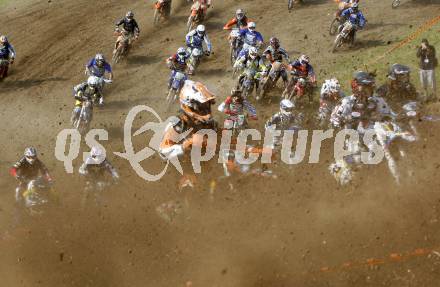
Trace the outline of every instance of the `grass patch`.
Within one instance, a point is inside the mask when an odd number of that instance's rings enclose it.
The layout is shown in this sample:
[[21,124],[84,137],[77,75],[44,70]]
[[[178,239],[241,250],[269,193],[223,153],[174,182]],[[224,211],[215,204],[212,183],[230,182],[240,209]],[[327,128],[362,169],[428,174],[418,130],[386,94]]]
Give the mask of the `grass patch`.
[[[440,58],[440,50],[439,46],[440,42],[440,21],[429,29],[421,33],[411,41],[389,53],[386,53],[416,31],[419,27],[414,27],[390,36],[390,38],[395,37],[393,41],[385,42],[380,45],[375,45],[365,50],[362,46],[356,47],[361,51],[345,51],[336,53],[332,63],[325,68],[332,72],[331,75],[336,75],[345,88],[349,88],[349,84],[353,71],[360,70],[377,71],[377,84],[379,85],[384,82],[390,66],[395,63],[399,63],[409,66],[412,71],[412,81],[420,90],[420,84],[418,74],[419,69],[418,64],[418,59],[416,56],[416,50],[423,38],[427,38],[431,45],[436,48],[437,58]],[[358,36],[358,40],[362,44],[363,38],[362,31]],[[383,39],[385,35],[376,34],[378,39]],[[437,76],[437,87],[440,83],[440,76]],[[321,75],[320,79],[328,78],[328,76]],[[399,33],[402,37],[398,38]],[[347,93],[350,90],[346,89]],[[369,38],[372,37],[370,33]]]

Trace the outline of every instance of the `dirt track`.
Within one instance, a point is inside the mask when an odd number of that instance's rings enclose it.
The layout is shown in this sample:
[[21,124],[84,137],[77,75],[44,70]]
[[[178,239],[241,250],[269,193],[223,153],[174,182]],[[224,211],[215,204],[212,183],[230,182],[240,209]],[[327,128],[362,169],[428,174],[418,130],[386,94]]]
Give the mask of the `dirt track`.
[[[413,147],[407,165],[415,171],[397,188],[384,165],[363,169],[353,187],[339,188],[326,170],[332,147],[325,145],[322,164],[273,167],[279,179],[247,178],[232,180],[234,190],[219,184],[213,198],[208,195],[209,181],[221,174],[220,165],[213,164],[201,174],[197,190],[182,193],[177,190],[177,173],[172,169],[159,183],[148,183],[138,178],[126,161],[109,156],[122,174],[122,183],[108,192],[104,206],[86,211],[79,211],[79,197],[83,186],[76,175],[65,175],[61,162],[56,161],[53,154],[57,132],[67,127],[73,103],[70,88],[83,80],[83,64],[99,50],[110,56],[114,40],[112,36],[113,22],[129,8],[134,10],[142,30],[141,38],[127,61],[115,68],[115,81],[106,93],[106,107],[95,112],[94,127],[108,129],[110,141],[104,145],[110,151],[123,151],[122,129],[126,114],[133,105],[148,104],[161,113],[168,73],[163,60],[183,44],[188,5],[177,3],[171,23],[156,31],[150,26],[153,10],[140,1],[88,1],[82,0],[25,1],[0,8],[2,33],[8,34],[19,55],[10,77],[0,87],[3,102],[0,150],[0,276],[1,286],[183,286],[189,279],[195,286],[397,286],[437,286],[440,278],[439,257],[434,254],[408,257],[375,266],[342,265],[348,262],[364,262],[370,258],[385,258],[394,253],[412,252],[417,248],[440,248],[440,202],[438,170],[439,155],[434,151],[440,140],[435,134],[436,124],[421,122],[422,140]],[[408,3],[393,12],[387,3],[363,3],[371,27],[359,35],[361,49],[336,56],[329,53],[331,38],[325,34],[335,5],[330,1],[316,0],[291,14],[286,13],[284,1],[214,1],[206,25],[216,53],[202,65],[197,79],[203,80],[222,100],[231,87],[226,34],[220,29],[240,4],[256,22],[266,41],[274,32],[294,57],[305,50],[311,57],[321,80],[343,61],[352,60],[350,66],[361,66],[356,56],[374,46],[401,39],[410,32],[409,25],[417,26],[436,15],[438,5],[427,6]],[[6,172],[28,144],[34,144],[53,173],[62,201],[61,207],[42,216],[17,223],[14,214],[13,194],[14,182]],[[180,200],[184,209],[172,224],[165,222],[155,213],[156,206],[171,200]],[[277,108],[274,104],[259,110],[259,126]],[[148,163],[148,169],[160,170],[163,164],[156,158]],[[327,272],[320,272],[321,267],[339,267]],[[275,19],[279,22],[274,29],[271,25]]]

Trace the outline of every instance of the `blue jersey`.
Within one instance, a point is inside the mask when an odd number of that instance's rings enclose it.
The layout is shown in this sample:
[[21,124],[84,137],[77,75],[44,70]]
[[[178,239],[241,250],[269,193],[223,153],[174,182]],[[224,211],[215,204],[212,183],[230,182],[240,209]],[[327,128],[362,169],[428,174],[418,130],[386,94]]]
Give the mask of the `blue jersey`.
[[96,63],[96,61],[93,57],[93,59],[91,59],[87,65],[87,67],[91,73],[95,76],[99,77],[103,77],[104,76],[106,72],[111,73],[112,71],[111,65],[105,61],[102,67],[98,67]]
[[10,43],[6,43],[5,45],[1,46],[0,47],[0,59],[16,58],[15,57],[15,51],[13,47]]
[[243,40],[245,44],[252,46],[256,46],[258,42],[263,42],[263,37],[260,33],[256,31],[252,31],[248,29],[244,29],[240,30],[240,35]]
[[361,28],[363,28],[365,26],[366,20],[362,12],[361,11],[355,12],[354,12],[352,8],[351,8],[344,10],[341,15],[343,17],[347,19],[353,24],[358,26]]
[[303,64],[298,60],[296,61],[295,61],[290,64],[294,73],[298,76],[301,77],[305,77],[312,76],[314,75],[314,71],[312,66],[309,63]]
[[186,37],[186,43],[188,47],[193,48],[198,48],[202,49],[203,47],[203,43],[204,41],[207,46],[208,51],[211,52],[212,48],[212,45],[207,35],[205,34],[202,36],[199,35],[196,30],[193,30],[187,34]]

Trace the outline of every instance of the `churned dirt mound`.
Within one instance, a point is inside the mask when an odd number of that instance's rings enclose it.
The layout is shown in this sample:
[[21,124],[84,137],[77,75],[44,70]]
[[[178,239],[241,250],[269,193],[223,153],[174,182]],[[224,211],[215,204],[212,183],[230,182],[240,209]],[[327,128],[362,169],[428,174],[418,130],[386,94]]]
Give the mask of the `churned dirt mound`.
[[[184,286],[189,280],[196,286],[437,286],[440,275],[439,209],[440,205],[437,146],[440,142],[436,123],[420,121],[421,140],[410,148],[404,167],[404,183],[397,187],[384,164],[359,170],[355,184],[346,188],[339,187],[326,171],[334,150],[329,141],[323,146],[320,164],[282,165],[270,166],[278,178],[242,176],[228,180],[217,180],[222,173],[221,166],[213,161],[205,165],[194,189],[180,191],[178,187],[179,175],[172,167],[159,182],[146,182],[139,178],[126,161],[111,153],[123,151],[123,123],[131,106],[146,104],[152,107],[165,119],[164,102],[168,72],[164,60],[183,44],[189,7],[186,1],[175,1],[171,22],[158,28],[152,28],[152,4],[144,1],[108,1],[64,0],[40,1],[25,0],[8,2],[1,8],[0,32],[8,34],[19,55],[9,78],[0,84],[0,93],[2,100],[0,138],[0,286]],[[209,10],[206,26],[214,47],[214,55],[203,61],[195,78],[207,84],[221,100],[227,95],[233,83],[229,64],[227,34],[220,29],[238,7],[245,8],[267,40],[275,34],[293,57],[305,52],[311,56],[320,80],[341,71],[345,76],[364,64],[360,56],[375,47],[397,42],[427,20],[437,15],[438,5],[407,0],[398,10],[391,10],[390,1],[366,1],[362,5],[369,22],[369,28],[359,34],[357,49],[335,54],[330,53],[332,39],[327,32],[335,7],[333,1],[311,0],[291,13],[287,12],[285,1],[214,1],[213,8]],[[110,139],[104,143],[111,160],[121,173],[121,183],[107,191],[100,206],[79,209],[83,185],[77,174],[68,175],[54,156],[56,136],[62,129],[69,128],[69,117],[73,106],[72,87],[84,80],[83,66],[96,52],[103,52],[109,59],[114,42],[113,23],[129,9],[133,10],[141,27],[141,36],[126,61],[115,67],[115,81],[105,92],[106,106],[95,110],[93,127],[108,129]],[[36,146],[43,160],[53,172],[60,201],[58,206],[41,215],[29,218],[16,209],[13,197],[14,182],[8,174],[8,168],[29,144]],[[259,121],[251,125],[259,128],[278,107],[275,102],[258,107]],[[163,164],[156,155],[143,165],[151,172],[161,171]],[[160,210],[168,206],[168,218]],[[74,164],[76,170],[81,162],[79,157]]]

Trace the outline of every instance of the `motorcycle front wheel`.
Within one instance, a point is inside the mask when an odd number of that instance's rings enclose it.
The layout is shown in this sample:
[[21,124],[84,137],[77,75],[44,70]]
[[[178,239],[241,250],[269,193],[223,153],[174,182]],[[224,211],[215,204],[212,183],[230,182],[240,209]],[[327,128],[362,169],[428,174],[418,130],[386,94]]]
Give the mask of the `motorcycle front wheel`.
[[334,35],[337,33],[339,27],[339,23],[340,24],[338,19],[336,18],[334,18],[330,25],[329,31],[329,35],[333,36]]
[[291,12],[293,10],[294,0],[288,0],[288,11]]
[[167,97],[167,110],[168,112],[171,108],[175,100],[177,92],[175,89],[171,88],[170,87]]
[[401,1],[402,0],[393,0],[392,4],[392,8],[394,9],[398,7],[399,5],[400,7]]

